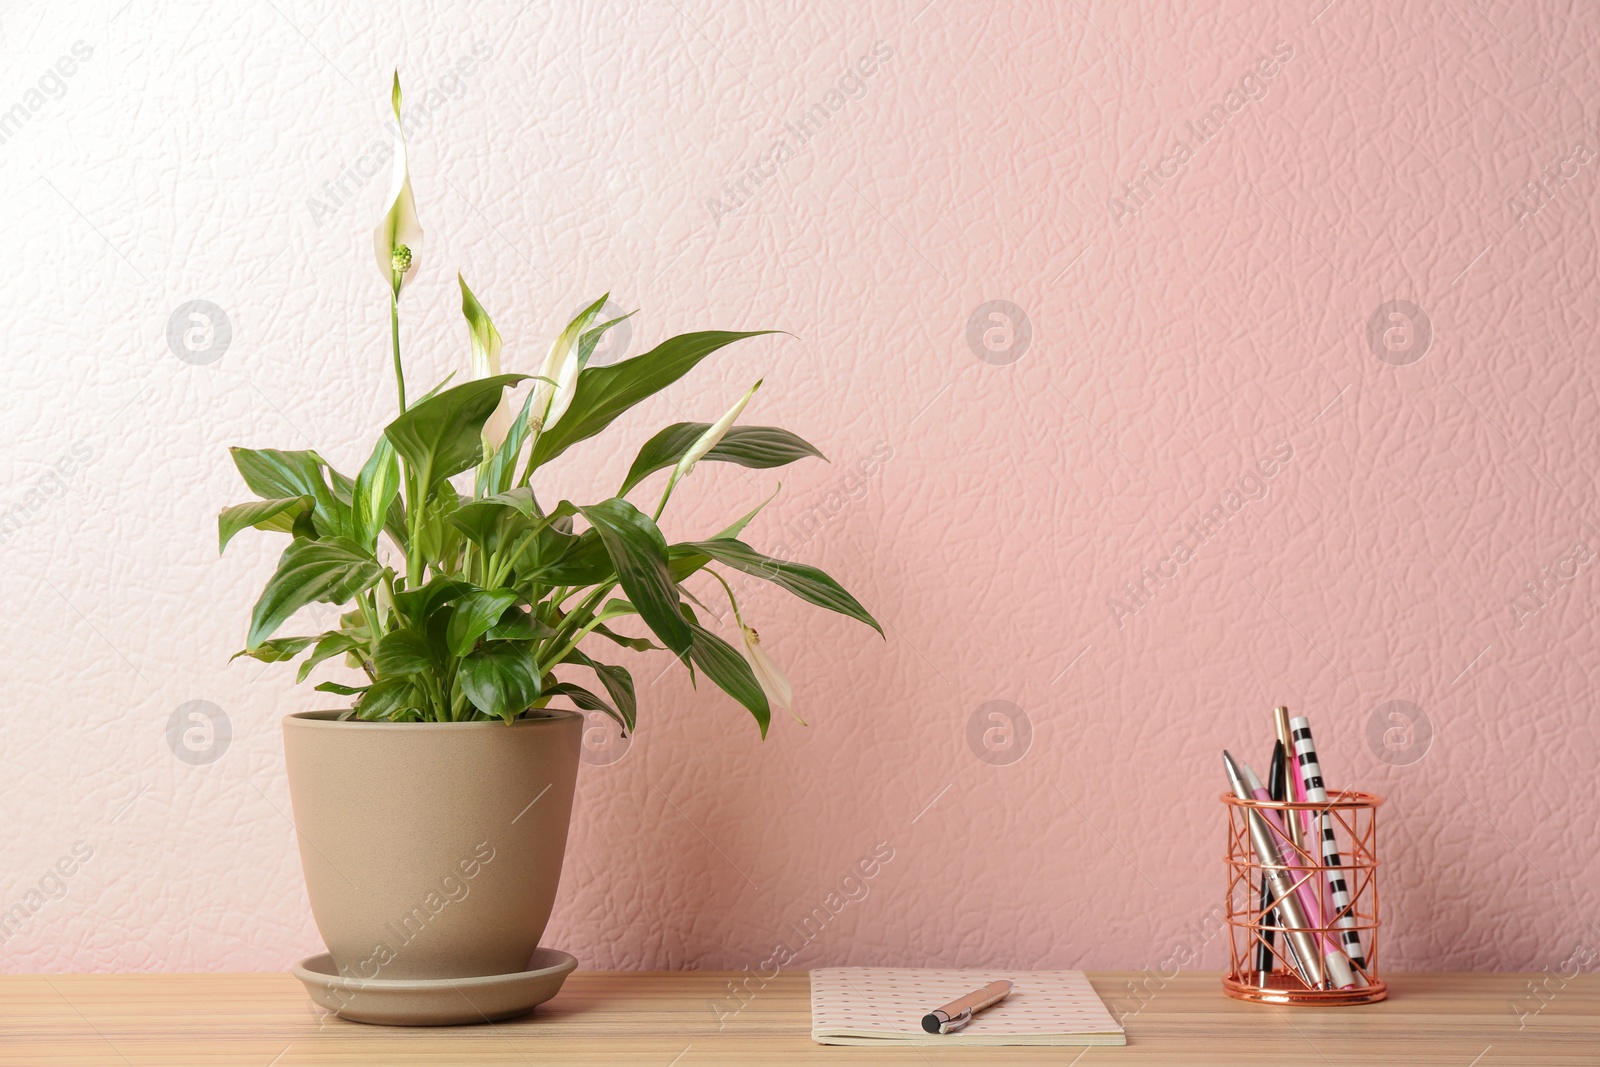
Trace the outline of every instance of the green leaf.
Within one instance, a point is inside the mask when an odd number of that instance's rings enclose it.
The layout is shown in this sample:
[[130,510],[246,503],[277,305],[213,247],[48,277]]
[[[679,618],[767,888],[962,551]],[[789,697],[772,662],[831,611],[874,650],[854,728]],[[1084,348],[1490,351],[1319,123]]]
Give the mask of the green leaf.
[[510,589],[477,589],[454,601],[455,609],[450,619],[446,633],[446,643],[451,655],[464,656],[471,651],[480,636],[489,630],[518,599],[518,595]]
[[535,508],[532,491],[524,486],[490,497],[467,500],[451,515],[450,521],[464,532],[477,544],[491,551],[503,546],[530,527]]
[[[605,332],[633,316],[637,311],[627,313],[600,324],[589,329],[582,334],[579,341],[579,360],[582,365],[586,365],[594,349]],[[601,300],[602,308],[605,300],[609,299],[609,293]]]
[[[571,517],[577,513],[576,506],[564,499],[548,516],[542,513],[531,491],[524,487],[501,494],[499,506],[480,507],[485,501],[469,502],[457,513],[458,525],[483,547],[487,554],[502,553],[502,560],[511,564],[512,572],[525,579],[559,559],[576,546],[578,538],[571,533]],[[600,545],[595,557],[604,568],[602,576],[609,574],[609,561]],[[533,518],[524,517],[521,508],[523,502],[530,506]],[[574,584],[566,579],[545,584]]]
[[559,532],[570,535],[574,532],[573,518],[577,513],[576,505],[567,500],[563,500],[549,516],[551,528]]
[[394,447],[387,437],[380,437],[374,451],[356,479],[352,499],[352,539],[370,552],[375,548],[379,532],[383,529],[389,517],[391,505],[398,499],[401,473]]
[[437,662],[433,647],[423,634],[411,628],[399,628],[384,635],[379,640],[373,663],[379,675],[383,677],[401,677],[416,674],[433,668]]
[[442,480],[478,465],[483,455],[482,425],[498,405],[504,388],[528,377],[520,374],[505,374],[464,383],[415,404],[386,427],[384,433],[397,450],[411,465],[418,484],[427,490]]
[[229,450],[237,468],[250,489],[263,499],[279,499],[309,495],[313,501],[312,517],[318,537],[348,537],[351,532],[351,517],[347,500],[341,501],[330,486],[324,470],[341,479],[320,455],[313,451],[256,450],[234,447]]
[[219,514],[219,554],[225,551],[226,546],[236,534],[246,528],[280,532],[292,532],[296,519],[312,509],[313,501],[309,495],[257,501],[228,507]]
[[449,623],[455,611],[454,605],[446,605],[438,610],[428,619],[423,631],[439,662],[443,663],[448,656],[447,645],[447,634]]
[[497,622],[483,635],[490,640],[510,640],[523,641],[544,640],[555,636],[556,630],[518,606],[507,610]]
[[301,664],[297,676],[297,683],[303,683],[317,665],[333,657],[360,647],[361,643],[355,640],[350,634],[340,631],[331,631],[326,633],[318,640],[309,657]]
[[713,536],[717,539],[736,538],[745,528],[778,494],[781,490],[781,482],[773,494],[732,524]]
[[621,715],[624,727],[631,732],[636,725],[637,704],[633,680],[630,673],[623,667],[598,662],[579,651],[575,650],[566,657],[569,662],[577,663],[594,671],[604,686]]
[[382,569],[372,556],[344,537],[320,541],[295,540],[280,558],[277,571],[268,582],[253,610],[247,642],[247,648],[255,649],[299,608],[316,601],[343,604],[374,584],[382,574]]
[[[821,452],[807,442],[788,431],[777,427],[736,425],[730,428],[719,443],[702,457],[702,461],[723,461],[754,469],[774,468],[810,456],[825,459]],[[678,423],[663,429],[641,448],[617,496],[623,496],[653,472],[677,465],[683,456],[710,427],[709,423]]]
[[436,569],[448,572],[455,570],[454,563],[464,540],[461,530],[451,521],[463,501],[470,498],[462,497],[449,482],[439,482],[424,504],[419,536],[422,560],[433,563]]
[[646,638],[635,638],[616,633],[603,623],[596,625],[591,632],[607,638],[617,644],[638,651],[646,651],[658,649],[661,647]]
[[[658,650],[662,647],[646,638],[629,637],[615,632],[602,622],[594,624],[591,632],[605,637],[619,645],[639,651]],[[637,609],[628,601],[620,599],[608,599],[597,614],[614,618],[627,614],[638,614]]]
[[[669,572],[675,582],[680,584],[710,562],[710,557],[694,550],[687,544],[669,546]],[[763,502],[729,526],[712,536],[714,540],[734,539],[781,491],[781,482],[778,489]]]
[[[473,501],[473,504],[491,505],[511,509],[528,518],[533,518],[538,510],[532,490],[526,487],[518,487],[493,496]],[[565,505],[570,513],[572,508],[569,504]]]
[[621,713],[608,702],[586,689],[573,683],[561,682],[544,689],[544,695],[549,697],[565,696],[579,709],[585,711],[599,711],[605,713],[626,730],[628,726]]
[[329,466],[326,470],[332,493],[336,501],[348,508],[352,501],[354,483],[351,479]]
[[690,543],[673,547],[705,555],[715,560],[783,587],[806,601],[861,621],[883,634],[882,627],[851,594],[820,569],[804,564],[784,561],[764,554],[733,538]]
[[547,585],[588,586],[611,581],[616,571],[598,530],[591,528],[576,536],[547,529],[538,535],[537,546],[528,552],[517,572],[524,578]]
[[232,656],[230,660],[245,656],[267,663],[291,660],[318,638],[308,636],[276,638],[260,642],[256,647],[239,651]]
[[[572,529],[572,517],[576,515],[578,511],[577,506],[569,500],[563,499],[558,504],[548,515],[542,515],[543,519],[553,528],[570,534]],[[536,513],[538,513],[538,506],[536,500],[534,505]]]
[[437,384],[427,393],[412,404],[414,406],[432,398],[437,395],[445,389],[454,377],[456,372],[452,371],[442,380]]
[[318,499],[331,498],[331,492],[321,471],[327,464],[317,452],[307,450],[289,451],[270,449],[253,450],[235,446],[229,450],[238,470],[249,488],[262,498],[282,498],[291,496],[310,495]]
[[615,497],[600,503],[579,509],[600,537],[623,589],[643,620],[665,645],[682,659],[689,651],[691,639],[687,624],[678,612],[679,596],[668,570],[665,540],[655,523],[627,501]]
[[370,686],[355,687],[342,683],[330,681],[325,681],[313,687],[314,691],[334,693],[341,695],[359,695],[366,692]]
[[532,651],[517,642],[495,641],[487,644],[473,652],[461,661],[457,677],[462,691],[476,707],[488,715],[510,722],[528,708],[540,695],[540,677]]
[[365,691],[357,707],[358,717],[367,720],[393,719],[398,713],[423,706],[420,696],[416,688],[408,678],[390,678],[376,682]]
[[743,655],[721,638],[697,624],[691,623],[692,641],[691,653],[693,660],[713,682],[749,710],[759,725],[764,740],[770,723],[770,707],[767,697]]
[[669,573],[675,583],[681,583],[706,565],[711,561],[709,556],[694,550],[685,544],[670,546],[668,555],[669,561]]
[[436,575],[420,588],[401,591],[394,593],[395,609],[416,628],[425,627],[428,621],[438,609],[451,601],[472,591],[476,587],[470,583],[441,575]]
[[572,445],[600,433],[623,412],[684,376],[709,354],[736,341],[776,331],[729,332],[711,331],[680,335],[669,339],[650,351],[607,367],[585,367],[578,376],[571,404],[561,420],[538,438],[529,457],[529,472],[562,453]]

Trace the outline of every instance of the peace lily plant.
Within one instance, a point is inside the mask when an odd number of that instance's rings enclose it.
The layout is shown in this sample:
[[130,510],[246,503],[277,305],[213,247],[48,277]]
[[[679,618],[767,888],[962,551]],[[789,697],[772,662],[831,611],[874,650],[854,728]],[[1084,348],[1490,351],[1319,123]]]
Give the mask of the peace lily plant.
[[[636,722],[636,691],[627,668],[607,662],[597,643],[643,650],[662,647],[750,710],[765,737],[773,706],[793,711],[792,687],[748,624],[721,567],[773,582],[805,600],[883,630],[852,595],[817,568],[764,555],[739,538],[764,503],[709,537],[669,544],[658,524],[673,495],[701,462],[728,462],[763,470],[822,453],[786,429],[737,424],[759,381],[714,422],[671,424],[643,443],[617,492],[591,504],[541,500],[534,490],[539,472],[576,444],[601,434],[625,411],[676,381],[719,348],[766,331],[685,333],[613,366],[588,366],[599,339],[627,316],[600,321],[604,295],[568,323],[533,374],[503,372],[501,335],[466,283],[458,277],[471,354],[471,379],[408,401],[400,341],[400,302],[420,267],[422,238],[403,140],[397,145],[391,205],[373,234],[377,264],[389,297],[393,369],[399,409],[353,480],[314,451],[232,448],[236,468],[259,500],[226,508],[218,520],[221,549],[245,527],[287,534],[291,539],[253,609],[244,654],[270,663],[302,656],[298,680],[337,656],[366,676],[359,685],[324,680],[315,689],[354,698],[341,718],[401,722],[516,721],[564,698],[583,711],[603,711],[631,732]],[[727,597],[740,631],[737,648],[706,627],[684,582],[704,571]],[[298,610],[316,601],[345,606],[336,627],[318,634],[280,637],[279,630]],[[648,512],[628,499],[653,473],[671,470]],[[627,636],[612,625],[634,615],[650,636]],[[531,384],[515,414],[506,392],[523,381]],[[398,122],[401,96],[397,76],[391,98]]]

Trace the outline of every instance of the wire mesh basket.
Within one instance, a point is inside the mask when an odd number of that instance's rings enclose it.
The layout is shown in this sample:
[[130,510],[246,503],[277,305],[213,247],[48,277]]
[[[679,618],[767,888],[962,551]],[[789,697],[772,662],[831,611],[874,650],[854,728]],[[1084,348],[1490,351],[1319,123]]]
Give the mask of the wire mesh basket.
[[[1227,917],[1230,935],[1230,969],[1222,982],[1227,995],[1241,1000],[1292,1005],[1347,1005],[1385,1000],[1387,987],[1378,974],[1379,903],[1377,882],[1376,811],[1383,798],[1359,791],[1330,790],[1326,802],[1245,800],[1223,793],[1229,819]],[[1287,872],[1304,925],[1289,923],[1263,879],[1272,869]],[[1280,864],[1263,864],[1252,831],[1251,818],[1261,819],[1256,832],[1268,832],[1279,854]],[[1350,984],[1336,987],[1337,977],[1348,973]],[[1301,955],[1315,955],[1314,961],[1302,961]]]

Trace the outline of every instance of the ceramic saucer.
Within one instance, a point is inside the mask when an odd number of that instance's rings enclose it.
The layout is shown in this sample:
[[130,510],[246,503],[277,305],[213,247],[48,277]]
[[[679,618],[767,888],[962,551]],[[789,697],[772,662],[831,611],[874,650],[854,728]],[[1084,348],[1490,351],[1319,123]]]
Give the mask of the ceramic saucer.
[[565,952],[541,947],[532,954],[529,970],[509,974],[453,979],[366,979],[339,975],[329,953],[310,956],[293,967],[292,972],[304,985],[315,1002],[344,1019],[367,1023],[406,1026],[452,1025],[491,1022],[522,1015],[554,996],[577,965],[576,958]]

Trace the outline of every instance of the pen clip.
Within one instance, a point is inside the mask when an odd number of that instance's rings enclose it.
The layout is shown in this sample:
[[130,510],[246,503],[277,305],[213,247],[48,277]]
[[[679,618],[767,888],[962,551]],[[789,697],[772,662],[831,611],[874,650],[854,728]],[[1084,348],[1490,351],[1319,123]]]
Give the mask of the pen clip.
[[941,1023],[939,1030],[940,1034],[947,1034],[961,1029],[970,1023],[973,1017],[972,1009],[968,1008]]

